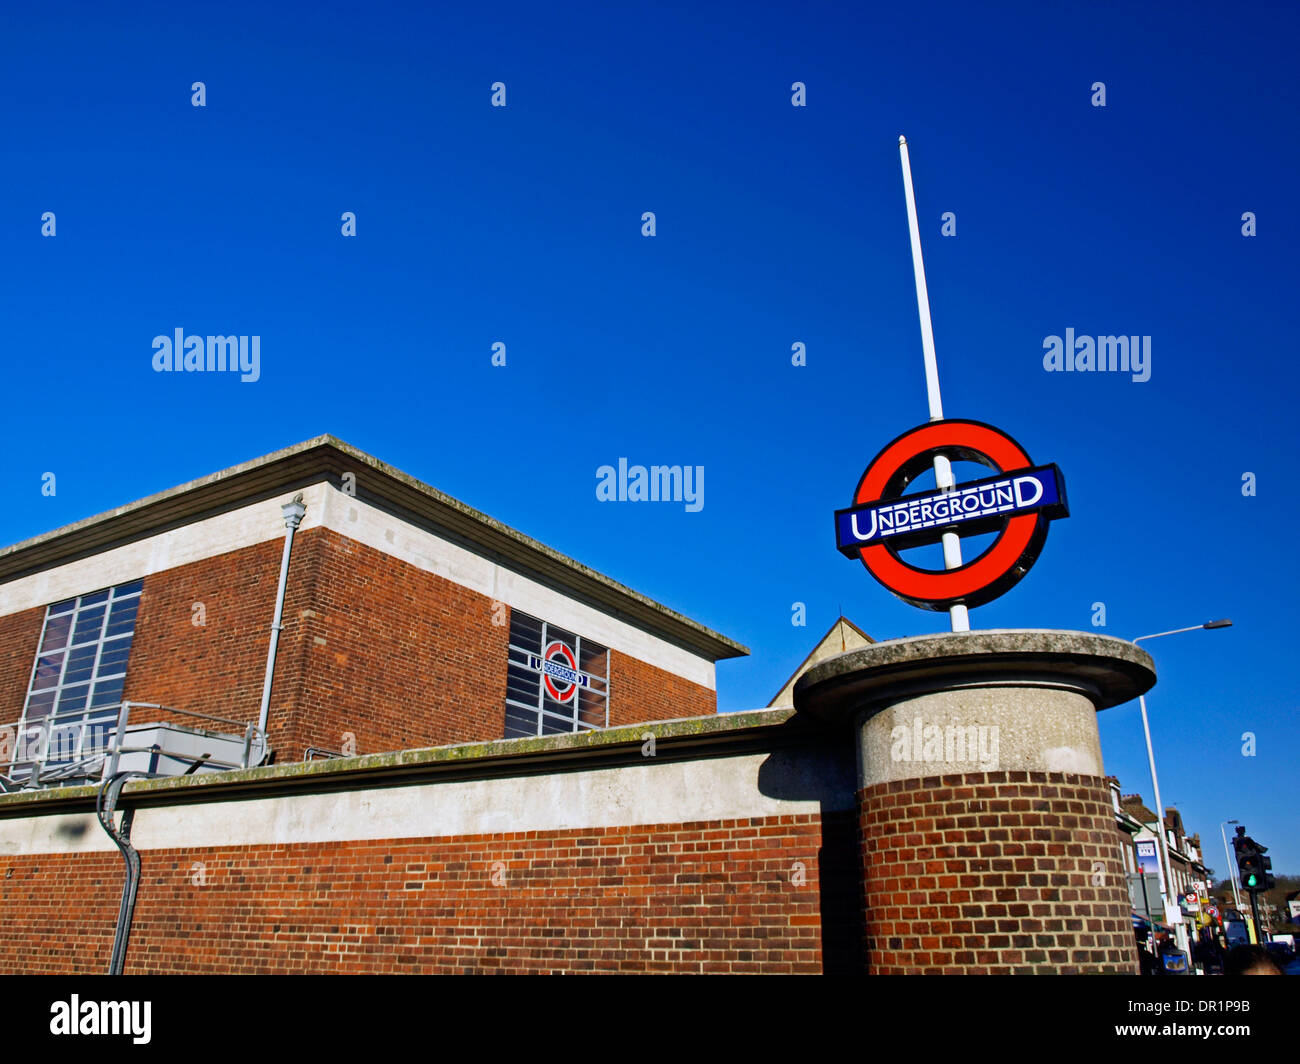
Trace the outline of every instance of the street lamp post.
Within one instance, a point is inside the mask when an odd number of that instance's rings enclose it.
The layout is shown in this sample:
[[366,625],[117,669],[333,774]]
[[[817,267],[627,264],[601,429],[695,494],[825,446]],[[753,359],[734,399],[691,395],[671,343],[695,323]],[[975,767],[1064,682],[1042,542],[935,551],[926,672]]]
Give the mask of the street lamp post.
[[1237,881],[1235,861],[1229,851],[1225,828],[1227,824],[1238,824],[1239,820],[1231,819],[1221,823],[1221,836],[1224,846],[1225,854],[1228,864],[1228,878],[1233,890],[1234,902],[1239,913],[1241,910],[1241,899]]
[[[1156,829],[1159,845],[1158,853],[1161,860],[1162,897],[1167,921],[1174,923],[1181,948],[1190,953],[1185,926],[1181,920],[1174,922],[1171,917],[1173,890],[1172,867],[1170,863],[1165,822],[1165,809],[1161,800],[1144,693],[1139,696],[1139,701],[1146,742],[1158,820]],[[1231,627],[1231,620],[1221,619],[1202,624],[1138,637],[1133,640],[1134,645],[1142,641],[1195,630]]]

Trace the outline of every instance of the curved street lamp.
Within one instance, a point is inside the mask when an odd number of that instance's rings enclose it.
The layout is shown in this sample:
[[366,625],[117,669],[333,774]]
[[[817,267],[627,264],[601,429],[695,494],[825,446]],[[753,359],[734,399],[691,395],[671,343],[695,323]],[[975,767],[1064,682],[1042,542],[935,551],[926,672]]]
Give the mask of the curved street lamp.
[[[1144,693],[1139,700],[1158,819],[1156,831],[1159,846],[1158,853],[1161,861],[1162,899],[1164,904],[1166,921],[1173,923],[1170,917],[1173,889],[1172,870],[1169,858],[1164,807],[1160,794]],[[1225,618],[1187,627],[1141,636],[1131,641],[1135,644],[1160,637],[1203,629],[1218,629],[1232,626],[1232,621]],[[1187,934],[1183,922],[1174,923],[1180,946],[1188,950]]]

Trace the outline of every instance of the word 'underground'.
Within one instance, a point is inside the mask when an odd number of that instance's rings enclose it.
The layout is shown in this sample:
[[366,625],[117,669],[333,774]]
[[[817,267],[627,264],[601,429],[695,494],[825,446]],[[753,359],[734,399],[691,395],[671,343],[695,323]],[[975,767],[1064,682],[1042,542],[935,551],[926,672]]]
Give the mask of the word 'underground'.
[[[905,547],[909,536],[938,528],[980,521],[1000,522],[1003,517],[1059,504],[1061,496],[1056,466],[1045,466],[1018,473],[1010,477],[992,477],[945,491],[921,493],[897,501],[875,502],[837,512],[837,548],[852,559],[862,544],[896,536],[895,546]],[[963,533],[975,533],[975,529],[963,527]]]
[[528,654],[526,659],[528,668],[560,681],[564,684],[590,688],[591,684],[590,677],[582,672],[551,659],[545,659],[533,654]]

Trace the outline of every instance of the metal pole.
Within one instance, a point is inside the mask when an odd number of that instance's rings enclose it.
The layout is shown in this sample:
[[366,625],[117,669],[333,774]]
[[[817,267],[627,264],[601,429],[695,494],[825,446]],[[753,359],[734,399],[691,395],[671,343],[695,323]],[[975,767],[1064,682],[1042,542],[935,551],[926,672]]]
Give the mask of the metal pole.
[[119,769],[121,752],[129,716],[130,702],[125,701],[120,704],[118,717],[112,744],[112,753],[108,765],[108,769],[104,774],[104,779],[118,774]]
[[[899,135],[899,146],[903,176],[922,341],[930,421],[943,420],[943,413],[927,285],[925,275],[906,137]],[[960,538],[954,531],[942,534],[945,568],[951,570],[962,566]],[[934,459],[936,486],[942,493],[956,486],[950,463],[945,455],[936,455]],[[968,608],[964,605],[953,605],[949,611],[951,631],[956,632],[970,631]]]
[[[1170,921],[1171,899],[1173,895],[1172,869],[1170,865],[1165,827],[1165,813],[1159,790],[1149,725],[1144,695],[1140,695],[1139,700],[1145,736],[1158,819],[1157,830],[1161,862],[1162,896],[1166,921]],[[1181,941],[1183,924],[1179,923],[1175,927]]]
[[38,788],[40,784],[40,776],[43,766],[49,755],[49,747],[53,732],[54,707],[52,705],[50,715],[43,720],[41,726],[41,733],[38,739],[38,753],[37,758],[33,765],[32,774],[30,778],[31,785]]
[[905,137],[900,136],[899,145],[904,181],[905,197],[908,217],[914,273],[922,338],[925,373],[930,420],[943,420],[943,414],[927,285],[925,276],[907,143]]
[[[1139,701],[1143,723],[1158,819],[1157,830],[1160,847],[1158,852],[1162,858],[1162,878],[1166,881],[1162,884],[1167,920],[1168,918],[1169,900],[1172,895],[1172,868],[1169,861],[1165,821],[1165,811],[1160,796],[1144,694],[1139,696]],[[1230,627],[1233,623],[1227,619],[1220,619],[1201,624],[1138,637],[1133,640],[1134,646],[1145,640],[1202,629],[1212,629]],[[1175,926],[1180,945],[1187,948],[1185,924],[1180,921]]]
[[1228,863],[1229,875],[1228,877],[1232,887],[1234,899],[1237,910],[1241,912],[1241,900],[1238,886],[1235,861],[1230,853],[1224,829],[1227,823],[1238,823],[1234,820],[1221,822],[1221,837],[1223,841],[1226,859]]
[[[1204,629],[1211,626],[1206,624],[1201,624],[1158,633],[1151,634],[1138,637],[1133,640],[1135,644],[1145,640]],[[1230,622],[1209,622],[1216,627],[1225,627],[1230,626]]]
[[1262,943],[1266,941],[1263,929],[1260,922],[1257,901],[1257,891],[1250,891],[1251,908],[1257,943]]
[[279,637],[282,626],[281,621],[294,534],[302,519],[306,509],[300,492],[291,502],[281,507],[287,531],[285,540],[268,652],[268,657],[259,715],[258,729],[262,734],[266,732],[271,691]]

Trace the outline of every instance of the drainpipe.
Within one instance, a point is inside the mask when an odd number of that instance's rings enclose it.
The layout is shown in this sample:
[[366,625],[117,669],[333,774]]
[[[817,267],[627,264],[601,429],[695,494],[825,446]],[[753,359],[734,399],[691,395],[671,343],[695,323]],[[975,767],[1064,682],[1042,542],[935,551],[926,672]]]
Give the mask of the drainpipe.
[[138,771],[124,771],[115,773],[103,782],[98,791],[96,801],[96,813],[100,824],[121,852],[126,865],[125,878],[108,974],[113,975],[123,974],[141,870],[141,863],[138,851],[131,845],[130,838],[135,809],[127,809],[123,814],[120,827],[114,827],[113,816],[123,786],[130,778],[148,775]]
[[306,508],[302,493],[298,493],[291,502],[282,506],[282,513],[287,531],[285,539],[279,582],[273,620],[259,716],[258,728],[265,740],[273,675],[276,659],[289,566],[294,534],[304,516]]

